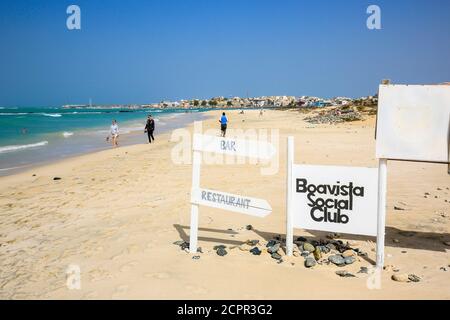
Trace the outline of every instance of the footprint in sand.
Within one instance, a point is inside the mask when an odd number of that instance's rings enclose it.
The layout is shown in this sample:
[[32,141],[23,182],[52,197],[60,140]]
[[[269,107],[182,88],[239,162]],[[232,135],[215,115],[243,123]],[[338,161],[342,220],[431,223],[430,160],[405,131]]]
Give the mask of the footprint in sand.
[[112,295],[111,298],[114,299],[119,299],[123,298],[123,297],[128,291],[128,285],[121,285],[117,287],[115,291]]
[[170,278],[170,274],[162,272],[159,272],[155,273],[148,273],[144,274],[144,277],[147,278],[163,279],[167,279]]
[[193,285],[186,285],[185,288],[190,292],[197,294],[207,294],[208,292],[208,290],[206,288]]
[[139,262],[133,261],[128,263],[127,263],[121,266],[119,270],[121,272],[125,272],[129,271],[134,267],[139,264],[137,263]]

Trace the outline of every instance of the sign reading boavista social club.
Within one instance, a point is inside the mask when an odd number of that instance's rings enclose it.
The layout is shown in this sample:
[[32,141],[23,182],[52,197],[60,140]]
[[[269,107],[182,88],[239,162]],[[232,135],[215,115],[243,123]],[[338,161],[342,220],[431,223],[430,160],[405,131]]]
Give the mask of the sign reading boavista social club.
[[377,193],[378,169],[372,168],[329,166],[297,165],[293,165],[292,172],[292,186],[293,226],[298,228],[374,236],[377,234]]

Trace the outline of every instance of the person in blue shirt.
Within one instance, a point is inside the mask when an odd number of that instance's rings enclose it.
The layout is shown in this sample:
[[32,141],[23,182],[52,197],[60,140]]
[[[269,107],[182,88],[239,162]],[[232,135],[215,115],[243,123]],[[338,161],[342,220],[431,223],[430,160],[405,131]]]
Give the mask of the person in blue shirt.
[[226,133],[227,125],[228,120],[225,114],[225,112],[223,112],[222,115],[221,119],[219,121],[221,125],[221,136],[224,137],[225,137]]

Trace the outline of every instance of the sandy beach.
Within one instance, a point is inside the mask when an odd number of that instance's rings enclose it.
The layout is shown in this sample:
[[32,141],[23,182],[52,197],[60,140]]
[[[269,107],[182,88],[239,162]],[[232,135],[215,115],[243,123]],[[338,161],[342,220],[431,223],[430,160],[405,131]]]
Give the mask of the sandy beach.
[[[261,175],[262,164],[206,165],[202,167],[202,187],[267,199],[274,211],[264,219],[204,207],[200,208],[199,243],[203,251],[196,260],[173,242],[189,239],[190,195],[192,169],[190,164],[173,164],[171,153],[177,142],[171,140],[171,133],[156,135],[156,144],[140,144],[92,153],[63,160],[6,177],[0,177],[0,299],[415,299],[450,299],[450,180],[446,165],[389,161],[385,265],[379,289],[368,289],[368,274],[357,273],[360,267],[370,267],[375,261],[375,238],[341,234],[339,239],[350,242],[352,246],[367,252],[368,257],[358,257],[356,262],[344,268],[357,276],[352,278],[341,278],[334,273],[341,268],[333,265],[319,265],[310,269],[304,268],[304,257],[292,257],[279,264],[266,253],[256,256],[237,248],[247,240],[259,239],[262,245],[275,236],[285,234],[285,184],[286,136],[295,136],[295,163],[376,167],[374,131],[375,117],[371,116],[362,121],[331,125],[306,123],[303,119],[306,115],[295,111],[267,110],[262,117],[256,110],[239,114],[238,110],[228,111],[229,129],[279,129],[279,171],[272,175]],[[68,290],[66,270],[72,265],[79,266],[81,273],[81,289]],[[394,273],[415,274],[421,278],[420,282],[403,283],[390,280]],[[209,120],[203,121],[203,129],[217,129],[220,111],[209,111]],[[295,235],[315,239],[326,238],[327,232],[295,230]],[[221,244],[227,246],[228,255],[221,257],[212,248]],[[247,230],[246,225],[253,225],[253,230]]]

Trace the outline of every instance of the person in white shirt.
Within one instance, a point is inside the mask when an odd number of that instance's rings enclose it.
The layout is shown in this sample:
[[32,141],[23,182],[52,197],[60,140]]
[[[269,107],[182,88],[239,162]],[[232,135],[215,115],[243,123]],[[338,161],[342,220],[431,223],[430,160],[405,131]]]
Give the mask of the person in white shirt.
[[117,147],[118,145],[119,128],[116,120],[113,120],[110,128],[110,132],[112,139],[112,143],[113,147]]

